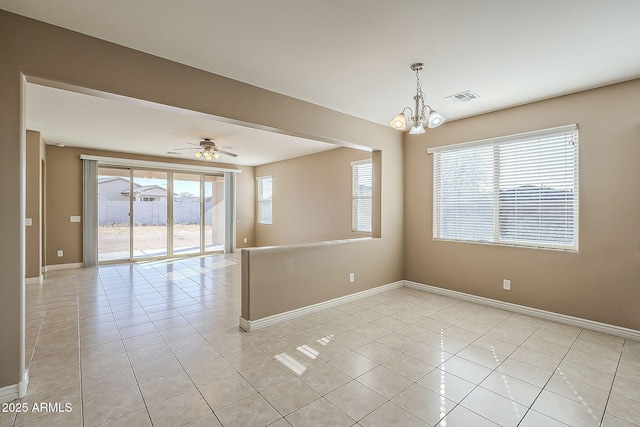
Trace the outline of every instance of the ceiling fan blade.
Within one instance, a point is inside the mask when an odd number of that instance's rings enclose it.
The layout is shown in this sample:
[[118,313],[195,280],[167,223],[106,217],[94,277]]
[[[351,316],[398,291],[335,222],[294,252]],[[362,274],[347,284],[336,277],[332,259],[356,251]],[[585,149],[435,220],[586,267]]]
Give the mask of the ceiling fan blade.
[[234,148],[230,146],[215,146],[218,148],[226,150],[233,150]]
[[171,150],[196,150],[201,148],[199,147],[183,147],[179,148],[174,148]]
[[238,155],[234,153],[233,153],[218,149],[215,150],[215,151],[222,154],[228,155],[233,157],[237,157]]

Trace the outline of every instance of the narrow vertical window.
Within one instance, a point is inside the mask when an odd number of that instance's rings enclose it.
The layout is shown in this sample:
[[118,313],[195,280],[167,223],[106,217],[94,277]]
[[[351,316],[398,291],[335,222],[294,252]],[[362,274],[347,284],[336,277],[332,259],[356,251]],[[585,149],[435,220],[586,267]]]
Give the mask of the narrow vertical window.
[[273,180],[272,176],[257,177],[258,188],[257,191],[257,206],[258,214],[257,216],[259,224],[272,224],[272,188]]
[[370,233],[372,230],[372,163],[370,159],[364,161],[352,162],[352,230],[355,232],[365,232]]

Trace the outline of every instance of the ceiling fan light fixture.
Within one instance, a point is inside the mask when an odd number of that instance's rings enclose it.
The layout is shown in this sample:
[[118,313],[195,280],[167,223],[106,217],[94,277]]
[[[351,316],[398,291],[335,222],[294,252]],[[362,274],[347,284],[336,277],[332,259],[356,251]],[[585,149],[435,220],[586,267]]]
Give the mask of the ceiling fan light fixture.
[[[197,150],[194,154],[195,158],[202,160],[210,161],[214,159],[217,160],[224,155],[232,157],[238,157],[238,154],[226,150],[233,150],[233,147],[229,146],[220,146],[215,143],[212,138],[203,138],[197,145]],[[191,149],[193,148],[178,148],[175,150],[182,150]],[[178,153],[170,152],[166,154],[180,154]],[[197,144],[187,143],[190,145],[195,145]]]

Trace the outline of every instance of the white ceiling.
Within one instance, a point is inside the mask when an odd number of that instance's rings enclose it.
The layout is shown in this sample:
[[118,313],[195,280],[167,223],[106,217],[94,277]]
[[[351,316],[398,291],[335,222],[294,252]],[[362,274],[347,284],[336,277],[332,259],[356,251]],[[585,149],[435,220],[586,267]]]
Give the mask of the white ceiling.
[[225,151],[236,153],[238,157],[222,156],[217,162],[250,166],[255,166],[336,148],[334,145],[217,121],[199,114],[183,110],[146,106],[33,84],[27,84],[26,104],[27,108],[27,128],[39,131],[47,144],[62,144],[66,146],[100,149],[128,153],[138,153],[194,160],[197,145],[202,138],[212,137],[217,145],[234,147]]
[[[421,77],[428,104],[452,120],[640,77],[640,0],[407,0],[400,2],[384,0],[202,0],[198,1],[152,0],[0,0],[1,8],[297,98],[375,122],[385,124],[405,106],[410,105],[415,91],[415,74],[408,68],[412,62],[425,62]],[[135,133],[135,140],[122,142],[133,149],[172,133],[168,127],[130,128],[121,117],[113,116],[109,126],[121,128],[120,141]],[[176,146],[187,137],[218,136],[194,133],[209,131],[202,123],[190,125],[176,119],[183,127],[173,134]],[[473,90],[480,98],[461,104],[451,103],[445,97],[465,90]],[[236,130],[220,129],[224,144],[245,148],[234,140]],[[59,130],[59,137],[86,139],[78,130]]]

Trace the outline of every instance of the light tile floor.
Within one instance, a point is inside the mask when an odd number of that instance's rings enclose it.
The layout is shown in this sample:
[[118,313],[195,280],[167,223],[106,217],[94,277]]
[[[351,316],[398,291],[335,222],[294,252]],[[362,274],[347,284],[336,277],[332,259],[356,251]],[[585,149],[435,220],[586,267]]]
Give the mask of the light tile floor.
[[246,334],[237,327],[240,313],[240,271],[238,257],[219,255],[165,262],[156,262],[51,272],[41,285],[27,285],[27,364],[30,374],[28,396],[19,402],[26,412],[0,412],[0,426],[268,426],[522,426],[599,426],[616,427],[640,425],[640,343],[407,288],[391,291]]

